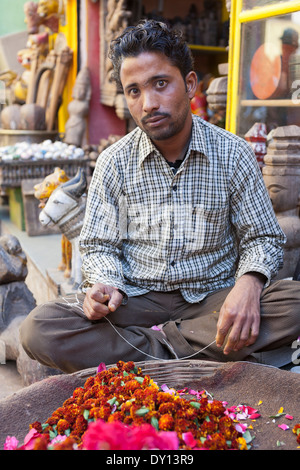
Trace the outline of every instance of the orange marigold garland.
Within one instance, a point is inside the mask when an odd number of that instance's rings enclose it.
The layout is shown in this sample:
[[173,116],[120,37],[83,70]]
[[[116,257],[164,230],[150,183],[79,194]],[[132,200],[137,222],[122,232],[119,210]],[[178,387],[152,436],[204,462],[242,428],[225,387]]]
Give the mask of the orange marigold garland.
[[224,404],[220,401],[214,400],[203,391],[200,397],[190,398],[165,386],[160,387],[147,375],[143,375],[141,369],[136,367],[134,363],[119,361],[116,366],[108,369],[102,364],[95,377],[89,377],[83,386],[75,389],[73,395],[69,398],[43,423],[35,421],[29,425],[30,431],[25,439],[24,445],[16,448],[37,450],[52,449],[58,450],[67,449],[115,449],[117,436],[123,436],[119,440],[122,449],[211,449],[247,449],[248,447],[241,431],[237,426],[237,421],[228,416]]
[[297,437],[296,440],[299,445],[300,445],[300,424],[296,424],[293,429],[293,433],[295,433]]

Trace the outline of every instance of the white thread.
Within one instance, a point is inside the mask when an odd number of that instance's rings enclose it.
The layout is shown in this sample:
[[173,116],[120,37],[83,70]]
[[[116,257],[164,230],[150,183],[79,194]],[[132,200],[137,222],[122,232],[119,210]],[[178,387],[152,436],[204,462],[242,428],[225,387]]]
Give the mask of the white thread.
[[[155,360],[167,361],[169,359],[164,359],[153,356],[141,350],[135,346],[131,343],[124,337],[121,334],[109,319],[105,316],[106,317],[103,317],[110,325],[119,336],[130,346],[139,352],[146,356]],[[185,360],[183,359],[188,359],[203,352],[206,349],[216,342],[216,340],[213,341],[209,344],[200,350],[190,355],[183,357],[179,358],[171,345],[164,339],[163,340],[164,342],[167,346],[172,351],[175,356],[176,359]],[[84,311],[81,305],[81,303],[77,296],[76,292],[74,295],[76,302],[70,302],[64,297],[62,297],[62,298],[68,306],[77,308],[80,310],[84,313]]]
[[62,298],[69,307],[72,307],[77,308],[83,312],[84,314],[83,306],[82,308],[81,303],[77,296],[77,293],[74,294],[74,295],[76,302],[70,302],[64,297],[62,297]]
[[[121,334],[107,317],[104,317],[111,326],[115,331],[126,343],[139,352],[155,360],[166,361],[170,359],[164,359],[153,356],[141,350],[132,344],[124,337]],[[165,340],[164,339],[165,345],[166,343],[169,348],[171,348],[176,358],[181,360],[188,359],[194,356],[199,354],[206,349],[216,342],[216,340],[213,341],[209,344],[200,350],[188,356],[182,357],[179,358],[169,343]]]

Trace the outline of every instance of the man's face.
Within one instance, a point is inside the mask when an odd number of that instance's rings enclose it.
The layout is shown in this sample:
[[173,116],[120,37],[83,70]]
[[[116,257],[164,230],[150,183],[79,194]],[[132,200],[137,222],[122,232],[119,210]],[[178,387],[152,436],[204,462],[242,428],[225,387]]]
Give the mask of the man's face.
[[168,139],[176,135],[186,128],[189,128],[191,124],[191,116],[190,99],[194,96],[196,83],[196,77],[194,72],[190,72],[184,80],[178,68],[172,64],[167,57],[160,53],[150,52],[145,52],[137,56],[124,59],[121,67],[120,76],[126,99],[129,110],[136,124],[154,141],[160,141]]

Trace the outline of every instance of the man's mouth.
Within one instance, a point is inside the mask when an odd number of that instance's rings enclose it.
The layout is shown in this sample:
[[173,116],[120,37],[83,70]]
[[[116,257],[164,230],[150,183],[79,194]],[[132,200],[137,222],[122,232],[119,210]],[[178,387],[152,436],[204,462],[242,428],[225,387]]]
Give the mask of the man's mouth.
[[142,124],[148,126],[154,127],[160,125],[162,121],[169,117],[169,115],[167,114],[155,114],[157,115],[149,116],[145,116],[142,120]]

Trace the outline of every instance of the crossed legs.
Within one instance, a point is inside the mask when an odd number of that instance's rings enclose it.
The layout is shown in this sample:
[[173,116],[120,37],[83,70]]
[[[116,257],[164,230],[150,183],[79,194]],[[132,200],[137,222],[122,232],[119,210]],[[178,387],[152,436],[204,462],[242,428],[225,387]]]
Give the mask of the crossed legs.
[[[30,313],[21,326],[21,339],[24,349],[30,357],[50,367],[56,368],[68,373],[91,367],[97,367],[100,362],[112,364],[120,360],[144,361],[154,359],[194,358],[221,361],[252,360],[280,366],[291,361],[292,353],[291,344],[300,334],[300,294],[299,283],[295,281],[276,281],[263,291],[261,299],[261,321],[260,334],[254,345],[237,352],[232,352],[226,357],[214,342],[219,311],[230,289],[223,289],[209,295],[200,303],[190,304],[185,301],[178,290],[167,293],[153,292],[137,297],[129,298],[128,303],[119,307],[116,312],[111,312],[107,318],[92,322],[85,317],[82,307],[84,294],[73,294],[37,307]],[[157,330],[156,325],[162,325],[162,331]]]

